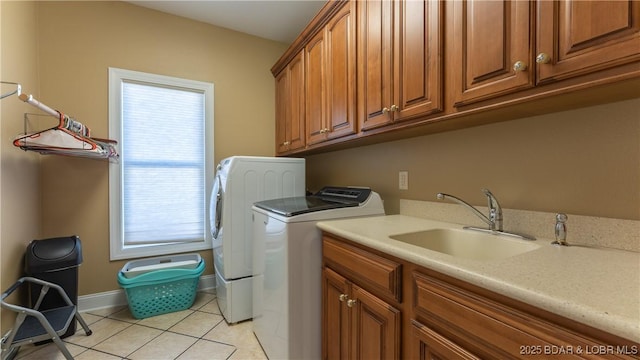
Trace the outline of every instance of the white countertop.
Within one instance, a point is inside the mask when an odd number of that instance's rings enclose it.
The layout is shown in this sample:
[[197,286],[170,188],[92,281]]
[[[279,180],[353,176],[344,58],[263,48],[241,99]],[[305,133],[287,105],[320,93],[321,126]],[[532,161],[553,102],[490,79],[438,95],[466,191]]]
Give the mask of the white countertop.
[[385,216],[327,221],[316,224],[320,229],[369,247],[498,293],[527,303],[548,311],[640,343],[640,253],[613,249],[576,246],[563,247],[551,245],[552,239],[538,239],[534,242],[541,248],[501,260],[480,261],[455,257],[391,239],[391,235],[441,228],[462,228],[462,225],[418,218],[402,215]]

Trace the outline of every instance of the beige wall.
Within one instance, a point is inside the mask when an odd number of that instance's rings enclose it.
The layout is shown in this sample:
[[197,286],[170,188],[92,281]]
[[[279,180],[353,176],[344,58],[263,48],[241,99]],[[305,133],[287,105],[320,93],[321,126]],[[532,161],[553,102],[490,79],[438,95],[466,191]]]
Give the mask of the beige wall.
[[[13,95],[0,101],[0,152],[1,156],[0,177],[0,204],[0,258],[1,288],[3,292],[22,275],[24,250],[30,241],[40,236],[40,190],[38,180],[38,165],[40,157],[36,154],[24,152],[12,145],[13,138],[23,131],[23,113],[33,111],[32,107],[19,100],[17,96]],[[22,83],[24,91],[38,95],[38,88],[36,42],[36,5],[30,2],[14,2],[0,1],[0,63],[0,80]],[[14,318],[13,314],[2,310],[2,334],[9,329]],[[9,85],[2,85],[2,94],[14,89]]]
[[[215,162],[231,154],[261,155],[270,156],[274,154],[274,85],[270,68],[286,48],[284,44],[273,42],[154,11],[122,2],[38,2],[39,65],[42,101],[63,111],[89,126],[96,137],[108,137],[108,66],[215,83]],[[42,158],[41,174],[42,188],[42,236],[49,237],[76,234],[82,239],[84,262],[80,268],[79,293],[83,295],[119,289],[115,276],[126,261],[109,262],[108,179],[108,163],[86,159],[50,156]],[[207,263],[205,274],[213,273],[211,250],[200,252]]]
[[[626,219],[640,220],[640,98],[620,102],[539,116],[386,143],[316,155],[307,157],[307,186],[314,189],[324,185],[369,185],[383,196],[387,213],[399,213],[399,199],[436,201],[435,194],[439,192],[450,193],[476,205],[486,205],[486,198],[479,189],[486,187],[494,193],[504,208],[520,209]],[[401,169],[409,172],[409,191],[398,190],[398,173]]]

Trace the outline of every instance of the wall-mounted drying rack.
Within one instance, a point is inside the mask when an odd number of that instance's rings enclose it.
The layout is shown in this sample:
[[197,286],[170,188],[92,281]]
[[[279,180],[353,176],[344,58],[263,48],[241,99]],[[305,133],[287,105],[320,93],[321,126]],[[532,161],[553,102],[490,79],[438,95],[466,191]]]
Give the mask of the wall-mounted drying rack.
[[35,99],[32,95],[21,94],[21,85],[4,81],[0,83],[17,85],[17,89],[13,92],[1,95],[0,99],[17,94],[19,99],[58,119],[58,124],[53,127],[33,132],[27,132],[28,117],[25,113],[25,133],[17,136],[13,141],[13,145],[24,150],[35,151],[41,154],[51,154],[98,159],[104,159],[117,163],[119,156],[116,147],[117,141],[92,137],[90,129],[85,125],[63,113],[48,106]]
[[0,95],[0,99],[4,99],[4,98],[15,94],[20,95],[21,95],[21,85],[18,83],[4,81],[0,81],[0,84],[3,84],[16,85],[16,89],[13,91],[6,93]]

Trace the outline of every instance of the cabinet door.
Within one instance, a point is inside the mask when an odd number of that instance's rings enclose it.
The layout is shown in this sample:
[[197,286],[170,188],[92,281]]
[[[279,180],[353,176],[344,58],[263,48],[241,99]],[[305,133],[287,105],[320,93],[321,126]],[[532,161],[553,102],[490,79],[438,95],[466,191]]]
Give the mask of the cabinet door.
[[288,141],[290,135],[287,134],[288,126],[287,124],[290,122],[291,116],[289,112],[288,100],[289,96],[289,76],[288,69],[284,68],[276,77],[275,80],[276,90],[275,88],[276,110],[276,151],[278,154],[287,152],[289,150]]
[[372,129],[398,121],[414,118],[442,110],[443,75],[442,62],[442,38],[443,34],[442,3],[438,1],[418,1],[414,0],[388,1],[359,1],[359,56],[362,64],[359,69],[359,98],[362,130]]
[[356,26],[355,1],[350,1],[335,15],[326,26],[327,70],[327,105],[326,109],[327,115],[327,137],[331,139],[356,133],[356,100],[355,96],[356,86]]
[[405,0],[395,2],[397,16],[395,23],[395,83],[393,104],[399,107],[398,112],[394,114],[396,121],[442,111],[443,73],[442,63],[443,51],[443,45],[442,38],[444,33],[442,15],[443,17],[442,5],[441,1],[425,1]]
[[335,14],[322,31],[315,35],[305,48],[306,64],[306,88],[307,106],[306,110],[307,144],[309,145],[356,133],[355,70],[355,2],[348,2],[339,12]]
[[400,311],[394,308],[387,303],[359,287],[354,285],[352,289],[352,294],[351,299],[356,302],[351,304],[353,322],[351,332],[352,332],[351,359],[400,359],[400,349],[401,315]]
[[304,63],[304,53],[302,50],[292,61],[289,66],[290,81],[289,94],[289,98],[291,110],[291,118],[287,125],[290,130],[287,131],[289,144],[289,150],[294,150],[303,148],[305,144],[304,118],[305,114]]
[[476,360],[480,359],[451,341],[424,325],[413,321],[411,327],[410,351],[412,359],[426,360]]
[[302,50],[291,62],[291,63],[276,76],[276,152],[280,154],[305,147],[305,134],[304,130],[305,108],[304,69],[304,53]]
[[538,13],[537,36],[539,56],[535,59],[540,62],[538,66],[538,82],[546,82],[566,78],[640,60],[640,2],[628,0],[612,1],[584,1],[568,0],[563,2],[551,1],[538,1]]
[[533,59],[533,37],[531,29],[531,3],[527,1],[479,1],[466,0],[453,2],[453,15],[450,20],[454,21],[454,61],[451,65],[454,72],[456,99],[454,105],[459,106],[505,94],[534,86],[532,67],[528,60]]
[[348,298],[350,291],[350,286],[346,279],[328,268],[323,268],[323,295],[322,299],[323,303],[322,315],[323,323],[322,329],[323,345],[323,359],[349,359],[349,335],[350,329],[349,309],[345,304]]
[[309,43],[305,48],[305,56],[306,64],[305,68],[306,76],[306,122],[307,144],[311,145],[325,140],[326,108],[326,101],[325,96],[326,92],[325,73],[325,31],[320,31]]
[[385,125],[392,122],[393,118],[389,110],[393,100],[393,44],[392,40],[393,22],[393,2],[389,0],[380,1],[357,1],[359,26],[358,53],[359,62],[358,71],[359,90],[358,95],[360,126],[360,130],[366,130]]

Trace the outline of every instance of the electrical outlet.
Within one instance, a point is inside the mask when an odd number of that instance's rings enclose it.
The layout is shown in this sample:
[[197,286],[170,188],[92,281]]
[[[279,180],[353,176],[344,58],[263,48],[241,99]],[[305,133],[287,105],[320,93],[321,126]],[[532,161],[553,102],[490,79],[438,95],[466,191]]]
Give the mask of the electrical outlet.
[[402,190],[408,190],[408,171],[400,171],[399,174],[399,189]]

